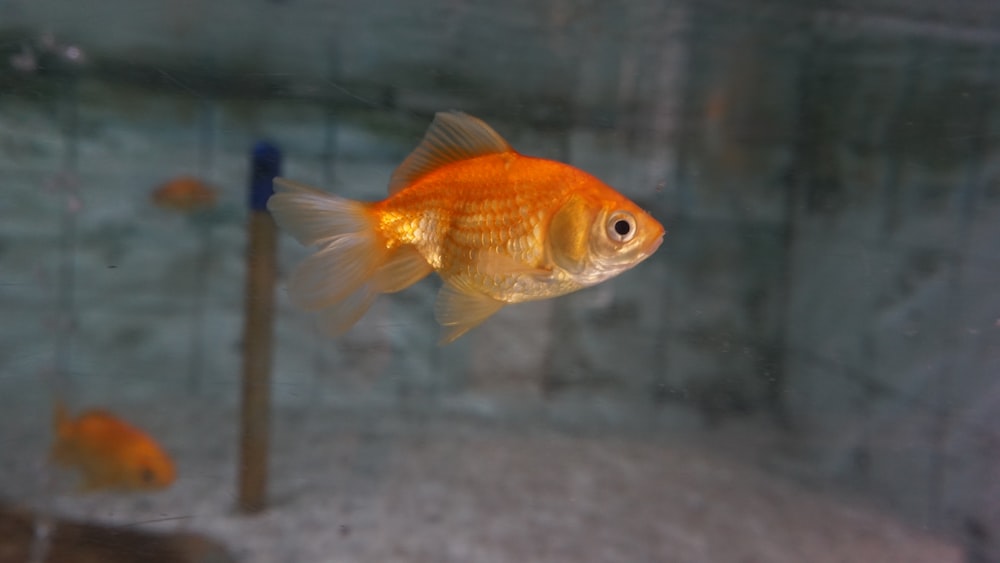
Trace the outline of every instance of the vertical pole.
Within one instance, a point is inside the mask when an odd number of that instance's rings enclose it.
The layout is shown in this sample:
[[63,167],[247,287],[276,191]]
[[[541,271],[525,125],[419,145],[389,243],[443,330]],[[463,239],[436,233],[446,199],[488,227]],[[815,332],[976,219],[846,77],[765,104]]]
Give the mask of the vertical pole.
[[[213,221],[197,221],[196,226],[200,239],[200,248],[194,273],[192,301],[189,370],[188,368],[189,388],[194,394],[200,394],[204,388],[204,364],[206,303],[211,262]],[[197,177],[203,181],[208,181],[212,162],[215,127],[215,114],[213,102],[208,98],[203,98],[200,102],[201,108],[198,129],[198,156]]]
[[795,128],[792,143],[792,156],[782,176],[784,190],[783,217],[779,232],[783,258],[776,285],[779,320],[774,336],[768,338],[768,346],[763,349],[759,366],[763,380],[765,406],[775,423],[784,430],[791,430],[793,426],[792,411],[784,393],[788,385],[793,357],[793,334],[792,302],[796,279],[796,243],[799,237],[800,211],[823,196],[814,192],[829,186],[830,182],[817,170],[822,151],[816,131],[826,126],[817,109],[823,102],[817,98],[822,89],[821,83],[827,62],[828,46],[815,28],[809,30],[802,47],[802,55],[797,70],[794,94]]
[[[56,292],[55,335],[52,369],[45,372],[53,401],[66,401],[71,394],[73,380],[70,370],[77,318],[75,296],[76,262],[78,222],[77,216],[83,204],[80,198],[78,172],[79,164],[79,69],[69,65],[57,78],[61,84],[63,96],[56,100],[57,115],[63,129],[64,154],[63,167],[54,180],[53,188],[62,202],[59,239],[59,261]],[[33,522],[34,530],[27,561],[31,563],[47,561],[51,547],[51,533],[55,526],[52,495],[44,497]],[[47,491],[52,492],[54,474],[47,470],[43,475],[43,482]]]
[[922,76],[927,70],[927,47],[923,41],[913,40],[908,48],[909,59],[902,71],[903,75],[893,97],[892,105],[889,110],[888,124],[883,134],[884,150],[887,156],[882,185],[882,202],[881,235],[886,239],[895,232],[901,221],[901,184],[906,180],[904,168],[905,161],[903,139],[907,134],[905,112],[910,109],[913,99],[918,93]]
[[[70,368],[76,321],[75,290],[76,267],[77,215],[82,206],[78,189],[78,144],[79,140],[78,111],[79,96],[78,91],[79,78],[75,72],[69,72],[62,80],[64,95],[60,105],[63,127],[64,155],[63,170],[56,176],[55,188],[58,195],[63,201],[60,223],[59,266],[57,281],[57,305],[55,332],[54,370],[57,387],[68,384],[71,379]],[[69,389],[63,388],[57,390],[64,398]]]
[[248,227],[247,276],[243,346],[242,398],[238,504],[240,510],[245,513],[259,512],[266,506],[270,411],[270,379],[272,352],[273,299],[276,271],[276,227],[266,208],[267,201],[273,192],[273,178],[280,173],[281,155],[277,148],[269,143],[261,141],[253,149],[250,191],[249,195],[250,213]]
[[[993,111],[994,89],[981,85],[974,112],[977,118],[969,134],[966,153],[968,157],[963,181],[955,186],[957,208],[952,219],[952,232],[945,301],[946,313],[941,324],[941,343],[950,351],[934,384],[934,428],[930,434],[934,444],[930,453],[928,487],[928,521],[933,529],[943,529],[951,507],[947,506],[949,493],[956,487],[950,482],[957,477],[948,471],[958,466],[949,450],[949,442],[956,429],[956,419],[961,418],[954,406],[958,401],[955,389],[969,388],[967,380],[962,382],[962,376],[970,371],[965,319],[973,300],[968,297],[966,273],[968,251],[977,209],[984,190],[984,170],[989,153],[990,123]],[[998,48],[989,45],[984,56],[982,75],[988,77],[996,76]]]
[[[323,183],[328,189],[334,187],[335,178],[335,169],[338,148],[337,141],[337,112],[332,96],[326,96],[322,101],[321,106],[324,113],[324,135],[321,155],[322,173],[321,178]],[[314,374],[321,376],[329,372],[327,351],[329,347],[329,337],[323,330],[313,330],[313,336],[315,344],[313,361],[314,369]],[[331,59],[330,81],[335,84],[339,77],[338,51],[334,50]]]

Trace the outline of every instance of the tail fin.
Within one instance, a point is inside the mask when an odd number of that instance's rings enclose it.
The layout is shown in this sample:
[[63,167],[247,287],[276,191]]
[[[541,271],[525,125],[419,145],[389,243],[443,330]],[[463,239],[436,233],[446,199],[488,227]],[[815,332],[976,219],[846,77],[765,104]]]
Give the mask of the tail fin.
[[322,311],[321,324],[327,332],[337,335],[347,331],[370,308],[378,294],[398,290],[415,282],[429,273],[431,269],[415,250],[391,249],[376,227],[376,220],[368,204],[341,198],[283,178],[275,178],[276,193],[268,202],[268,208],[279,225],[304,245],[319,246],[319,250],[298,266],[289,278],[288,289],[292,302],[303,310]]

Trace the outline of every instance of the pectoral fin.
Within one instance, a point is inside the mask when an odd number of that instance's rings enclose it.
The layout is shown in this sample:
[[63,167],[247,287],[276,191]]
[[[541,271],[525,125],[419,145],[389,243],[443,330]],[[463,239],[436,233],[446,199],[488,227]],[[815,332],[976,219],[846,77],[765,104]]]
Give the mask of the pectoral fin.
[[439,293],[435,305],[435,318],[445,329],[439,344],[443,345],[452,342],[500,310],[506,303],[492,298],[484,294],[459,284],[446,282]]

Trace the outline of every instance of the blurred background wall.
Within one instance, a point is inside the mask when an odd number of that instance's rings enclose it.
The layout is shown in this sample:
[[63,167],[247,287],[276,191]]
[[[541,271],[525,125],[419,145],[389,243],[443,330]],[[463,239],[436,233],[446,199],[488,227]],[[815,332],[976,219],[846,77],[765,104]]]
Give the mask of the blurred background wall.
[[[433,111],[456,108],[485,117],[524,152],[570,161],[615,185],[664,220],[668,240],[652,260],[604,287],[501,316],[455,347],[435,349],[431,282],[397,296],[343,340],[330,342],[282,300],[277,363],[279,401],[474,398],[504,408],[524,397],[619,408],[630,425],[676,411],[723,433],[750,426],[773,429],[780,438],[765,451],[744,443],[746,453],[802,478],[832,479],[883,500],[915,523],[961,536],[981,553],[992,553],[1000,525],[998,427],[992,415],[1000,409],[1000,185],[998,181],[1000,4],[993,2],[568,2],[324,2],[313,0],[206,2],[0,0],[0,117],[4,122],[0,162],[7,181],[20,186],[1,204],[0,257],[10,287],[2,293],[5,316],[53,309],[56,276],[62,203],[52,177],[70,165],[78,172],[85,210],[75,227],[76,296],[74,369],[88,376],[81,393],[106,377],[125,393],[190,393],[192,370],[205,373],[197,391],[231,398],[238,366],[242,273],[241,202],[248,140],[267,134],[285,149],[288,175],[355,197],[380,198],[390,171],[417,142]],[[161,217],[141,206],[146,188],[184,167],[197,168],[230,193],[230,204],[204,228]],[[4,322],[7,372],[25,377],[51,346],[54,316],[34,326]],[[187,356],[191,307],[207,309],[198,368]],[[306,252],[283,240],[285,272]],[[191,280],[198,264],[212,272],[206,286]],[[14,64],[33,53],[35,66]]]

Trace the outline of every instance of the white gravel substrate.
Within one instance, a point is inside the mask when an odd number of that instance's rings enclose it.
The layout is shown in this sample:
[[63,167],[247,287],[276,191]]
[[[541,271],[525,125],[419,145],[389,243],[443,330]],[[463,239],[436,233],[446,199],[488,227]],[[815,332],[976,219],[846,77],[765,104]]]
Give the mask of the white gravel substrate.
[[202,532],[224,541],[239,559],[248,563],[545,561],[550,562],[876,562],[961,562],[959,549],[912,530],[855,499],[817,491],[702,447],[704,436],[603,429],[600,424],[573,424],[551,416],[554,409],[537,403],[534,413],[519,412],[516,423],[453,406],[411,408],[406,405],[331,406],[275,412],[271,474],[271,508],[256,516],[235,513],[235,410],[205,401],[127,406],[121,412],[144,423],[175,455],[182,475],[172,490],[148,496],[70,494],[61,476],[48,486],[40,468],[49,434],[43,402],[23,401],[6,409],[0,440],[4,453],[0,467],[0,494],[37,506],[47,504],[60,514],[158,529]]

